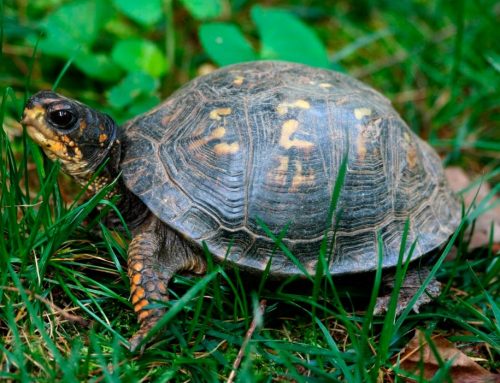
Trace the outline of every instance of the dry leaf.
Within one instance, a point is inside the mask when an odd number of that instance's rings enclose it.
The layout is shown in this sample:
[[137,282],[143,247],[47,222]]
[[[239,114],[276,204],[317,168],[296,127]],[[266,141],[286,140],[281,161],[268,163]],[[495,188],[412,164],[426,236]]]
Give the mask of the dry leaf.
[[[453,360],[449,370],[449,374],[454,383],[496,383],[500,382],[500,375],[491,373],[455,347],[455,345],[440,335],[433,335],[431,338],[435,348],[438,352],[443,363]],[[399,358],[399,368],[418,376],[422,376],[426,379],[431,379],[440,367],[439,363],[434,353],[428,343],[423,332],[417,329],[414,337],[401,352]]]
[[[493,243],[500,244],[500,205],[495,208],[489,210],[481,215],[476,221],[469,245],[469,249],[473,249],[488,246],[490,238],[492,223],[494,232]],[[445,175],[452,190],[457,193],[469,186],[472,182],[463,169],[456,167],[450,167],[445,169]],[[482,183],[473,188],[463,195],[465,206],[469,207],[474,201],[476,205],[485,198],[492,188],[486,183]],[[495,197],[491,200],[490,205],[498,199]]]

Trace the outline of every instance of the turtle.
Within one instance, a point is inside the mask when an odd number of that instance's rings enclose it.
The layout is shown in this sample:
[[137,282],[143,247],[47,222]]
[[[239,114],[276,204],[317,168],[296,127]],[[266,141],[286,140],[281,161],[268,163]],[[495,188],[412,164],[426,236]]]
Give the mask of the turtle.
[[[382,247],[382,266],[385,271],[397,264],[405,226],[408,221],[407,243],[415,243],[411,256],[414,261],[440,248],[457,228],[461,218],[460,204],[447,185],[439,155],[412,131],[395,110],[388,99],[369,86],[347,75],[331,70],[282,61],[254,61],[226,66],[188,82],[157,107],[119,126],[112,118],[77,101],[50,91],[39,91],[27,101],[22,120],[28,134],[52,160],[59,160],[63,170],[94,193],[116,179],[112,193],[120,195],[117,206],[131,230],[132,238],[128,248],[128,275],[130,279],[130,298],[138,319],[139,328],[130,340],[130,349],[136,349],[165,312],[162,305],[150,304],[168,301],[168,284],[174,274],[180,272],[205,273],[207,264],[206,248],[216,260],[251,274],[266,272],[275,279],[316,273],[321,243],[326,239],[331,243],[331,255],[324,271],[334,277],[348,275],[352,284],[378,268],[379,241]],[[343,177],[334,216],[330,211],[333,192],[342,170]]]

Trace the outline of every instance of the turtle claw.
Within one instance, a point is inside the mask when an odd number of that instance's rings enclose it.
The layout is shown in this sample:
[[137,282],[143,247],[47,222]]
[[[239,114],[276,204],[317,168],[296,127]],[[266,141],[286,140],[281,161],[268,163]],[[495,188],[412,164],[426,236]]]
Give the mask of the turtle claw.
[[[140,345],[140,354],[142,355],[144,351],[146,346],[153,338],[148,336],[150,331],[157,323],[163,314],[165,310],[156,309],[154,310],[147,310],[139,311],[138,317],[139,317],[140,328],[129,340],[129,350],[132,352],[137,352]],[[145,342],[145,338],[149,338],[149,340]]]
[[[147,336],[152,327],[157,323],[158,319],[156,318],[152,320],[152,317],[149,322],[142,325],[138,331],[129,339],[129,350],[132,352],[139,352],[141,356],[145,349],[148,342],[144,342],[144,340]],[[153,338],[150,338],[150,342],[151,340]]]
[[139,332],[133,335],[129,340],[129,350],[134,353],[138,351],[141,356],[144,352],[145,348],[145,344],[144,344],[139,348],[144,339],[146,334],[143,333],[142,334],[140,330]]

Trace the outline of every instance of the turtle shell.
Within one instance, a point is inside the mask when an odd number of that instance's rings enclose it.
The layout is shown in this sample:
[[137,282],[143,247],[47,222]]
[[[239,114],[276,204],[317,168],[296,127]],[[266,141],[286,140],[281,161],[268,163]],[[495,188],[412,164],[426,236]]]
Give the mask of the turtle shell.
[[[283,276],[314,272],[324,237],[332,247],[328,272],[337,275],[375,270],[378,262],[377,239],[381,235],[383,245],[383,267],[397,264],[405,222],[409,219],[408,246],[416,240],[413,258],[417,258],[441,245],[457,227],[460,219],[460,206],[446,184],[440,160],[434,150],[411,131],[385,97],[357,80],[336,72],[290,63],[265,61],[232,65],[195,79],[188,83],[155,109],[125,124],[122,167],[125,183],[164,223],[198,246],[205,244],[215,257],[251,271],[263,271],[270,261],[271,275]],[[344,156],[347,156],[347,169],[333,220],[329,218],[329,209],[335,185]]]

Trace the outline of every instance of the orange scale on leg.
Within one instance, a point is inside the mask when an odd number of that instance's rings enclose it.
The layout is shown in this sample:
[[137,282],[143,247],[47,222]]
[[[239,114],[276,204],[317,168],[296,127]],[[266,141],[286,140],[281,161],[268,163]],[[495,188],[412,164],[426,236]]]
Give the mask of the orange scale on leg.
[[134,306],[134,311],[137,312],[141,311],[143,308],[149,304],[148,300],[144,299],[142,300]]

